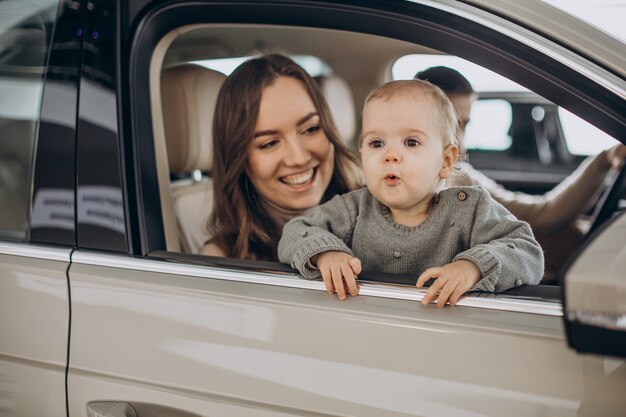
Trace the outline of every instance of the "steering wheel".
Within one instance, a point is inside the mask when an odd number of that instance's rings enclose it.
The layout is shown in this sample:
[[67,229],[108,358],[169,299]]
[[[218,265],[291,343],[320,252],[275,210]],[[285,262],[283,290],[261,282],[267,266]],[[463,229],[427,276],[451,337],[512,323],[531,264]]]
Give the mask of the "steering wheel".
[[591,226],[589,230],[589,235],[594,232],[597,228],[610,218],[618,207],[618,204],[626,189],[626,162],[622,166],[620,171],[611,178],[607,187],[601,196],[591,217]]

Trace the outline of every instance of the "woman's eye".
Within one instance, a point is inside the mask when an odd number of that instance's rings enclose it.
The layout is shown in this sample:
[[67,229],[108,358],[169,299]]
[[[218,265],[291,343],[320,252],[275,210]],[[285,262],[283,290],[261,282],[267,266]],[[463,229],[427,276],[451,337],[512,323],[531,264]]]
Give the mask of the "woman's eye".
[[407,138],[406,138],[404,142],[405,146],[411,147],[415,147],[420,145],[421,143],[418,139],[411,137]]
[[265,142],[260,145],[260,149],[268,149],[275,146],[279,143],[279,141],[275,139],[272,139]]
[[320,132],[321,126],[319,125],[313,125],[315,126],[311,126],[305,129],[303,132],[304,135],[311,135],[317,133],[319,130]]
[[384,146],[384,142],[380,139],[371,139],[368,143],[369,147],[374,148],[380,148]]

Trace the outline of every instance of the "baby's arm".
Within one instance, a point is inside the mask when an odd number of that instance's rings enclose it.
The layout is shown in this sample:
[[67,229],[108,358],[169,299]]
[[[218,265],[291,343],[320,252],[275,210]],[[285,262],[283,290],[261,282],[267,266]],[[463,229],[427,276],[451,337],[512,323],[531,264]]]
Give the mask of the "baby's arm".
[[528,223],[517,219],[498,203],[484,190],[480,189],[481,195],[474,214],[474,223],[471,234],[469,249],[455,256],[453,261],[464,260],[474,263],[480,271],[481,278],[472,289],[490,292],[500,292],[524,284],[536,284],[542,279],[544,268],[543,250],[535,239]]
[[[337,256],[320,256],[320,254],[334,254],[341,253],[350,259],[355,257],[349,247],[356,221],[357,205],[351,194],[337,196],[325,204],[316,208],[310,216],[297,217],[286,224],[278,248],[278,256],[280,261],[289,264],[300,272],[303,277],[309,279],[323,278],[328,292],[337,292],[340,298],[345,298],[345,285],[335,285],[335,279],[332,271],[336,271],[336,264]],[[353,294],[357,284],[352,285],[355,279],[348,274],[344,278],[350,281],[348,288]],[[351,267],[353,275],[360,272],[360,261],[359,268]]]

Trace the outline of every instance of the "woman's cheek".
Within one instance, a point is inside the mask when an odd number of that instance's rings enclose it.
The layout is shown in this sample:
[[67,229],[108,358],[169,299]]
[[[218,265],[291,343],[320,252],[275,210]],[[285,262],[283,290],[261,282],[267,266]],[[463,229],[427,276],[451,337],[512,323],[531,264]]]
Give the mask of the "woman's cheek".
[[256,182],[270,179],[276,171],[278,163],[275,160],[276,158],[269,154],[256,149],[249,152],[248,157],[249,164],[248,175],[253,183]]
[[320,172],[322,177],[321,179],[325,184],[324,190],[328,184],[333,174],[334,166],[334,147],[331,142],[327,139],[325,139],[325,143],[322,143],[322,145],[318,151],[318,159],[320,162]]

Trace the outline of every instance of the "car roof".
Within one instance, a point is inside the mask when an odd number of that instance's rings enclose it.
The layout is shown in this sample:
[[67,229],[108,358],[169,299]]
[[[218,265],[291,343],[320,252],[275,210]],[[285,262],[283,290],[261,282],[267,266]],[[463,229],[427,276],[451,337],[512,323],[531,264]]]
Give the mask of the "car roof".
[[[623,41],[600,29],[568,13],[541,0],[464,0],[463,3],[474,6],[498,15],[507,20],[520,24],[533,32],[546,36],[566,48],[584,56],[615,73],[623,79],[626,79],[626,46]],[[458,5],[458,1],[444,1],[436,2],[442,4]]]

